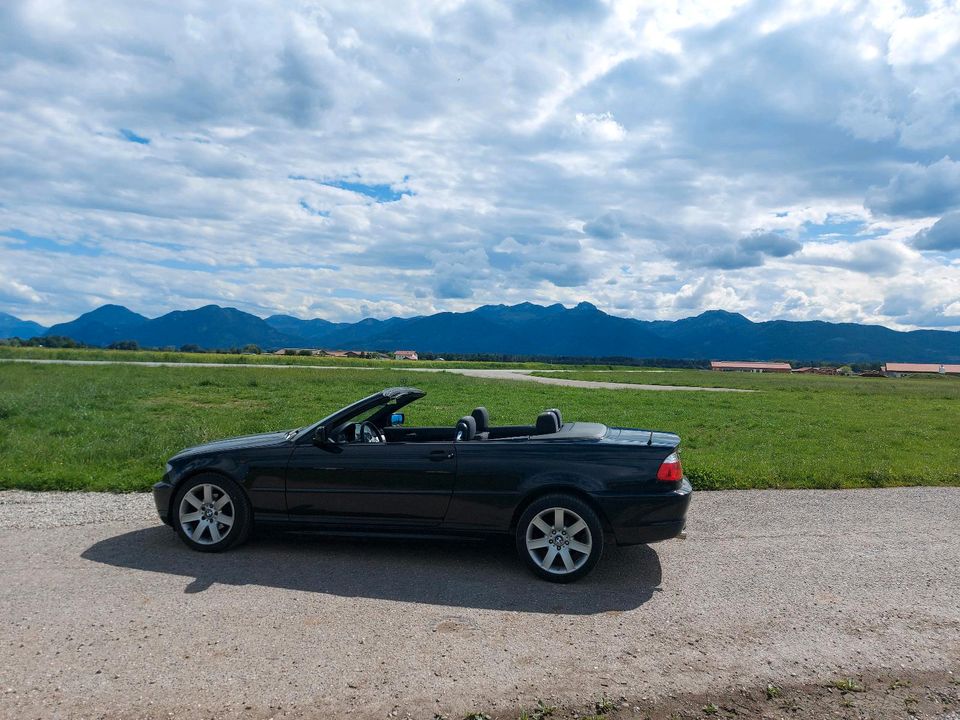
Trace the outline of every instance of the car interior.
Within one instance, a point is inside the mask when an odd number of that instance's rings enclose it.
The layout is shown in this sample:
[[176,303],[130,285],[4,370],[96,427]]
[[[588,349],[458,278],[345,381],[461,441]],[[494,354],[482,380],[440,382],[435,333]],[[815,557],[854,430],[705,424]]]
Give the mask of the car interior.
[[403,442],[482,441],[556,434],[564,427],[560,409],[548,409],[539,414],[533,425],[517,425],[491,426],[489,411],[484,407],[477,407],[469,414],[459,419],[454,427],[445,426],[433,427],[409,427],[403,425],[404,415],[396,412],[390,404],[376,410],[365,421],[343,425],[336,437],[336,442],[392,443]]

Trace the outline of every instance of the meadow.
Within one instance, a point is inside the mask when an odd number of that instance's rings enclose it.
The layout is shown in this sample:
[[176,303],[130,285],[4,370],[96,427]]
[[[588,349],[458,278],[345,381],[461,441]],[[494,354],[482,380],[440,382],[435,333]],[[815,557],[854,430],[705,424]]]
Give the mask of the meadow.
[[[386,369],[401,366],[405,361],[389,359],[285,355],[276,355],[272,353],[252,354],[224,353],[198,353],[175,351],[145,350],[113,350],[94,348],[69,348],[13,347],[0,345],[0,359],[82,360],[86,361],[151,362],[199,364],[207,363],[247,365],[280,365],[314,367],[332,366],[339,367],[370,367]],[[511,363],[487,361],[461,361],[451,362],[432,360],[416,361],[416,367],[447,367],[452,365],[482,369],[500,369],[507,368],[540,369],[575,367],[594,369],[601,367],[613,369],[617,366],[566,366],[540,362]]]
[[181,448],[218,438],[305,425],[362,396],[391,385],[415,385],[429,394],[409,407],[407,424],[451,424],[478,404],[488,406],[495,424],[529,423],[546,407],[561,407],[566,420],[592,420],[614,425],[670,430],[681,434],[684,467],[696,488],[827,488],[960,483],[960,380],[953,378],[903,379],[859,379],[835,377],[726,374],[692,371],[611,372],[581,371],[563,373],[560,377],[645,383],[730,386],[758,390],[752,393],[660,392],[576,388],[472,378],[449,373],[419,373],[402,370],[236,367],[151,367],[128,365],[78,366],[0,363],[0,488],[132,491],[148,489],[161,476],[165,460]]

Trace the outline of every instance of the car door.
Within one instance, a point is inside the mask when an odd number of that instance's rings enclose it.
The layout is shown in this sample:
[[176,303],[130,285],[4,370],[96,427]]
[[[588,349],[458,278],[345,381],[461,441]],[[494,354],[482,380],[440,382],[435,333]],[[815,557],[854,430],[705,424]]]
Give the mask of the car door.
[[451,498],[456,475],[456,457],[453,442],[401,443],[347,443],[332,449],[303,444],[296,447],[288,465],[286,483],[287,510],[290,518],[339,525],[424,526],[437,525],[443,521]]

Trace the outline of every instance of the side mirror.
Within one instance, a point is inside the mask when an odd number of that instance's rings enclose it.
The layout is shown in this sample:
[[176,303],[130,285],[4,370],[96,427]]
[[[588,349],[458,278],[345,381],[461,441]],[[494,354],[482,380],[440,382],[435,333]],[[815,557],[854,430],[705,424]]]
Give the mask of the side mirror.
[[320,425],[315,432],[313,439],[313,444],[318,447],[325,447],[328,442],[326,427]]
[[393,413],[391,416],[391,426],[403,425],[406,416],[402,413]]

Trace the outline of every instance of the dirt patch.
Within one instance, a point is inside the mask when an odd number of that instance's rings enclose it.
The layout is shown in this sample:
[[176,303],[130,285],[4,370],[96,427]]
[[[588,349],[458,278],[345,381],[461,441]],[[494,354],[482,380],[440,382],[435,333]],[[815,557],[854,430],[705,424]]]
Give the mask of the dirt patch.
[[[826,679],[816,683],[734,687],[706,694],[669,694],[659,698],[620,696],[614,699],[602,694],[586,707],[555,706],[543,701],[508,711],[474,710],[452,714],[427,710],[411,712],[397,706],[388,711],[377,709],[291,706],[281,702],[269,705],[254,702],[225,711],[223,707],[202,702],[178,706],[141,708],[134,714],[124,709],[72,704],[70,716],[122,720],[156,720],[192,714],[197,717],[217,717],[257,720],[326,720],[333,717],[349,717],[358,720],[381,718],[388,720],[579,720],[886,720],[894,718],[960,720],[960,680],[950,671],[918,673],[885,671],[861,676]],[[353,681],[347,687],[358,688],[366,682]]]
[[[615,699],[601,696],[589,707],[573,708],[553,707],[543,703],[508,714],[489,714],[491,720],[519,719],[526,720],[545,720],[549,718],[579,718],[583,720],[701,720],[711,718],[818,720],[829,718],[854,720],[900,718],[941,718],[960,720],[960,676],[950,671],[919,673],[885,671],[853,677],[831,678],[818,683],[769,685],[761,687],[733,687],[721,692],[670,696],[659,698],[631,698],[624,694]],[[467,716],[472,720],[482,716]]]

